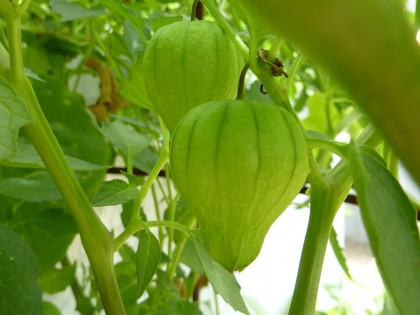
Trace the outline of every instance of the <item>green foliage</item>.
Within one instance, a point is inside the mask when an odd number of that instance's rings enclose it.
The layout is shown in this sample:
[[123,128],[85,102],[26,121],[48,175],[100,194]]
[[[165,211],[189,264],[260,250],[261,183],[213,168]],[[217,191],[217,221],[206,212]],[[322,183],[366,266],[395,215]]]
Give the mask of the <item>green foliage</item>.
[[51,294],[60,292],[66,289],[70,285],[74,282],[75,277],[76,265],[68,266],[60,269],[54,269],[49,272],[44,274],[39,278],[38,282],[43,291]]
[[420,270],[418,266],[420,259],[420,250],[419,231],[415,221],[416,212],[409,200],[398,183],[387,169],[385,163],[375,152],[363,151],[360,157],[355,151],[352,157],[351,165],[363,220],[379,270],[390,295],[402,314],[416,314],[420,308],[420,304],[416,298],[420,293]]
[[17,137],[19,128],[26,124],[30,123],[32,121],[31,116],[26,107],[21,97],[20,97],[9,83],[0,77],[0,100],[1,104],[0,109],[1,125],[4,126],[1,130],[0,137],[0,159],[2,160],[18,153]]
[[38,272],[33,255],[27,244],[15,232],[0,224],[0,313],[5,315],[8,314],[42,314],[42,293],[37,283],[37,278]]
[[[356,0],[348,1],[344,7],[342,3],[330,0],[297,2],[292,0],[281,1],[267,0],[256,2],[247,0],[246,5],[254,8],[254,17],[265,17],[265,23],[270,25],[273,32],[283,35],[297,44],[342,82],[361,107],[370,117],[392,146],[418,183],[420,185],[420,166],[418,162],[420,155],[420,139],[417,128],[420,117],[420,110],[418,104],[420,93],[418,87],[420,83],[420,72],[416,71],[420,67],[419,48],[403,8],[403,1],[397,0],[382,1],[378,0],[362,1]],[[278,19],[278,12],[282,12],[283,18]],[[405,99],[401,106],[401,97]],[[386,66],[390,60],[392,65]]]
[[99,8],[87,8],[79,4],[74,2],[70,2],[63,0],[51,0],[50,3],[52,10],[61,15],[61,22],[66,22],[96,16],[102,15],[106,13],[105,9]]
[[240,294],[240,287],[234,276],[219,264],[212,259],[204,248],[202,238],[199,232],[192,235],[192,239],[196,253],[204,272],[213,286],[215,292],[219,294],[235,309],[245,314],[250,314]]
[[138,249],[137,250],[137,298],[140,298],[148,286],[158,267],[161,257],[161,252],[159,242],[153,234],[150,231],[144,230],[140,232]]
[[92,200],[92,205],[96,207],[102,206],[106,206],[122,204],[130,201],[134,199],[138,195],[138,191],[136,187],[131,186],[122,180],[115,179],[115,180],[104,182]]

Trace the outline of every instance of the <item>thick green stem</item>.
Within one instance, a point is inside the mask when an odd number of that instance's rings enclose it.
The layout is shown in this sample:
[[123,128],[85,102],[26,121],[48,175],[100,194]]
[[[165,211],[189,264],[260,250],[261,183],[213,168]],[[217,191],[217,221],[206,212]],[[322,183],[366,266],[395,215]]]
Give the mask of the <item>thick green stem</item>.
[[309,149],[317,148],[321,148],[331,152],[337,154],[340,158],[347,159],[347,144],[337,142],[330,140],[319,138],[308,137],[306,140],[308,148]]
[[20,34],[20,16],[7,16],[6,20],[8,28],[9,47],[11,62],[10,82],[24,100],[35,122],[25,127],[30,138],[51,175],[61,193],[69,205],[79,229],[80,236],[92,268],[106,313],[118,315],[125,314],[124,307],[120,295],[113,265],[112,236],[102,223],[94,211],[76,176],[70,166],[43,113],[31,84],[25,74],[22,60]]
[[167,162],[169,157],[169,134],[161,119],[160,124],[163,135],[163,143],[158,160],[154,166],[148,177],[142,186],[137,197],[134,201],[133,210],[130,222],[126,229],[114,240],[113,249],[114,251],[118,251],[128,238],[130,237],[139,230],[139,225],[144,225],[141,219],[140,214],[140,209],[143,202],[147,194],[151,188],[158,176],[160,171],[164,166]]
[[298,122],[299,120],[289,101],[287,93],[283,87],[276,81],[271,72],[268,65],[260,63],[258,58],[259,44],[259,38],[257,38],[257,32],[254,25],[250,24],[248,26],[250,34],[249,54],[249,66],[251,70],[258,78],[264,85],[265,89],[274,102],[278,105],[284,108],[295,117]]
[[[299,270],[291,305],[289,312],[290,315],[299,315],[301,314],[310,315],[314,314],[316,304],[316,300],[322,269],[323,261],[332,225],[336,212],[348,194],[352,184],[352,179],[348,165],[342,161],[324,177],[320,173],[316,173],[317,169],[316,165],[311,165],[311,170],[314,172],[310,174],[311,192],[310,190],[311,202],[310,216],[299,268]],[[356,141],[358,145],[371,145],[375,148],[381,141],[381,139],[376,131],[371,127],[367,127]],[[315,163],[313,159],[309,159],[311,164]]]
[[20,17],[18,16],[6,18],[6,22],[8,34],[9,42],[10,69],[10,80],[13,82],[19,82],[20,79],[25,77],[22,54],[21,45]]
[[311,197],[311,205],[309,221],[300,263],[296,285],[289,312],[290,315],[313,315],[315,310],[317,295],[322,268],[324,258],[335,213],[336,203],[336,194],[329,186],[324,183],[312,184]]

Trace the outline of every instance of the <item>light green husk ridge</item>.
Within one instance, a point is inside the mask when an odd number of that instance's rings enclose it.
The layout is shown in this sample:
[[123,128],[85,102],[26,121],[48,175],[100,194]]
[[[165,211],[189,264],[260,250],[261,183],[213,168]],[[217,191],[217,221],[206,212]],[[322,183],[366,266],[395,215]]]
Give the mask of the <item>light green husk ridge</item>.
[[256,258],[260,251],[265,237],[270,227],[293,200],[303,186],[309,171],[307,149],[304,135],[296,122],[288,112],[276,106],[256,101],[229,100],[209,102],[191,110],[179,124],[174,134],[171,150],[171,162],[173,179],[177,188],[195,215],[202,231],[205,246],[212,257],[228,270],[242,270]]
[[191,108],[213,100],[233,99],[237,93],[237,88],[241,69],[244,63],[235,46],[216,22],[206,21],[183,21],[170,24],[158,30],[149,43],[144,56],[144,78],[146,90],[157,112],[161,116],[170,132],[174,130],[180,120]]

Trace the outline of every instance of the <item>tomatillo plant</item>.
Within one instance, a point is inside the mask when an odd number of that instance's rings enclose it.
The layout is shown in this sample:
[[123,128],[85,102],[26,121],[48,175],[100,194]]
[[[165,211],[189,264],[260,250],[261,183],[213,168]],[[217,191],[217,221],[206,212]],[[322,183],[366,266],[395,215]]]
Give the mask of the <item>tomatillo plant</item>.
[[[314,315],[325,253],[330,239],[345,273],[349,273],[344,254],[334,242],[333,219],[353,187],[356,192],[363,223],[388,296],[400,315],[417,315],[420,305],[420,240],[416,222],[415,197],[407,194],[399,183],[398,163],[400,159],[418,184],[419,137],[416,132],[420,113],[419,49],[412,30],[416,27],[398,1],[350,1],[344,4],[326,0],[317,2],[269,1],[242,1],[146,2],[132,1],[0,0],[0,314],[58,314],[59,306],[47,301],[47,295],[70,290],[76,311],[82,314],[202,314],[207,303],[217,315],[221,313],[217,302],[200,301],[200,290],[208,284],[234,309],[244,314],[255,314],[242,295],[234,273],[245,270],[257,258],[271,226],[292,203],[299,192],[307,191],[310,214],[289,313]],[[88,259],[88,267],[71,249],[77,234]],[[349,139],[347,143],[335,141],[343,132]]]

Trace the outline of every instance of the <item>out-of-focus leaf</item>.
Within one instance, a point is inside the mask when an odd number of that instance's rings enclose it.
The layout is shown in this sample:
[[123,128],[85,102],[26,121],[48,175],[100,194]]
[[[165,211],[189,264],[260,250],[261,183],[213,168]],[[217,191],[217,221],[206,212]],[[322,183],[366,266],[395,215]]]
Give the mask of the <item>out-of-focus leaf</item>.
[[309,56],[332,73],[351,94],[392,146],[419,185],[420,183],[420,140],[418,127],[420,119],[420,49],[415,39],[413,28],[407,18],[404,6],[405,2],[400,0],[349,0],[345,1],[325,0],[297,0],[269,0],[255,1],[247,0],[240,2],[249,9],[251,22],[258,18],[263,23],[272,27],[273,32],[294,42]]
[[360,150],[354,145],[351,151],[351,170],[364,225],[368,235],[370,244],[383,280],[389,294],[402,314],[416,315],[420,309],[420,253],[420,242],[416,219],[416,211],[405,194],[398,182],[387,169],[380,157],[375,153]]
[[136,266],[135,261],[125,259],[115,265],[115,271],[124,305],[127,311],[127,314],[133,314],[128,311],[128,309],[136,305],[137,297],[136,293],[137,289],[136,280]]
[[256,100],[260,100],[267,103],[274,103],[271,99],[268,94],[264,94],[260,91],[264,89],[261,85],[263,85],[262,84],[259,80],[255,81],[251,84],[250,89],[245,91],[244,99]]
[[32,121],[31,115],[27,109],[24,101],[16,92],[12,86],[0,76],[0,155],[0,160],[16,155],[18,152],[17,138],[19,129]]
[[243,299],[240,293],[240,287],[233,274],[228,271],[215,261],[211,257],[204,248],[201,237],[201,234],[198,230],[193,233],[192,239],[196,253],[206,275],[213,287],[216,293],[220,294],[225,301],[232,306],[232,308],[245,314],[250,314]]
[[47,74],[50,68],[50,65],[48,55],[48,51],[43,46],[39,45],[32,45],[26,47],[22,50],[23,58],[25,67],[35,73],[40,74]]
[[113,180],[104,182],[99,190],[92,200],[92,205],[96,207],[122,204],[135,199],[139,192],[137,188],[129,185],[130,184],[118,179]]
[[42,287],[43,291],[47,293],[52,294],[65,290],[75,279],[76,265],[64,267],[61,269],[54,269],[50,270],[43,274],[41,276],[38,280],[39,285]]
[[[193,213],[190,208],[188,208],[187,204],[184,199],[180,199],[177,203],[175,211],[175,222],[177,222],[183,225],[190,227],[195,223],[195,217]],[[174,233],[174,242],[177,244],[186,237],[185,233],[181,231],[175,230]],[[171,218],[171,214],[169,210],[171,208],[168,208],[164,213],[164,220],[174,220]]]
[[61,315],[61,313],[57,306],[50,302],[44,301],[43,304],[43,315]]
[[131,57],[133,61],[136,61],[140,51],[144,51],[146,47],[145,43],[143,42],[136,29],[136,28],[131,21],[127,20],[126,20],[124,24],[124,41],[125,45],[130,53]]
[[76,20],[84,18],[102,15],[106,13],[106,10],[102,8],[92,8],[88,9],[79,4],[75,2],[70,2],[63,0],[50,0],[51,9],[62,16],[61,21],[64,22]]
[[147,230],[141,230],[139,238],[139,242],[137,252],[137,297],[139,298],[143,294],[150,282],[158,267],[161,257],[161,251],[159,242],[155,236],[151,232]]
[[346,257],[344,256],[343,249],[340,245],[337,238],[337,234],[334,228],[335,227],[332,227],[330,235],[330,243],[334,253],[342,269],[349,279],[352,279],[349,268],[348,267]]
[[27,242],[34,252],[37,263],[42,273],[47,272],[53,269],[57,262],[61,261],[64,257],[67,251],[68,247],[71,243],[78,230],[73,218],[70,214],[65,213],[62,209],[56,208],[45,210],[42,205],[25,203],[16,210],[14,223],[16,226],[16,232],[20,234]]
[[138,127],[141,132],[149,133],[153,138],[157,140],[161,137],[160,133],[160,129],[158,125],[156,125],[142,121],[138,119],[130,117],[113,115],[112,116],[121,121],[128,124]]
[[100,3],[107,8],[114,14],[120,15],[128,20],[135,26],[138,31],[141,31],[142,27],[143,27],[144,23],[142,16],[138,14],[131,9],[123,3],[121,2],[117,2],[109,0],[99,0]]
[[65,154],[97,165],[108,165],[111,159],[111,152],[110,148],[88,110],[81,95],[71,92],[65,84],[54,78],[47,76],[41,76],[45,83],[38,81],[33,82],[34,88],[45,115],[51,126]]
[[39,202],[53,200],[61,200],[62,197],[58,189],[54,183],[50,175],[47,171],[35,171],[24,177],[9,177],[0,180],[0,194],[19,199],[32,202]]
[[136,63],[134,67],[130,70],[130,74],[128,78],[122,78],[122,87],[120,92],[126,99],[134,104],[138,105],[150,110],[153,110],[153,105],[150,100],[145,88],[144,82],[143,71],[143,54],[140,54],[139,58]]
[[203,268],[197,256],[196,250],[192,241],[191,240],[187,240],[185,244],[180,258],[180,262],[184,264],[193,270],[195,273],[200,274],[204,273]]
[[160,304],[156,310],[155,315],[165,315],[169,314],[174,315],[203,315],[196,304],[180,299],[176,299],[174,295],[166,295],[164,302]]
[[43,314],[42,297],[42,293],[37,284],[37,280],[38,272],[33,254],[28,245],[13,231],[8,229],[0,224],[0,315],[16,314],[23,315],[39,315]]
[[309,116],[302,121],[305,127],[305,128],[322,133],[327,135],[334,136],[334,126],[340,119],[339,113],[334,105],[329,101],[325,94],[319,92],[309,97],[307,101],[307,105],[309,110]]
[[10,67],[10,57],[8,52],[1,42],[0,45],[0,76],[6,76]]
[[105,137],[127,157],[131,156],[132,157],[138,152],[146,148],[150,143],[151,139],[139,133],[132,128],[124,124],[121,121],[117,120],[116,121],[109,123],[104,124],[101,130]]
[[134,157],[133,165],[137,168],[147,173],[150,173],[156,163],[158,159],[158,155],[156,151],[155,151],[150,147],[146,147],[145,149],[137,153]]
[[161,28],[169,24],[183,20],[183,17],[178,15],[174,15],[164,12],[159,11],[155,11],[151,16],[148,21],[149,23],[152,27],[154,31],[155,32],[156,32]]
[[[140,315],[150,314],[152,309],[154,315],[165,315],[169,314],[174,315],[201,315],[202,313],[199,309],[196,303],[191,303],[180,296],[180,288],[172,281],[171,281],[166,273],[159,269],[156,271],[157,276],[156,287],[152,287],[148,289],[149,297],[142,305],[142,311]],[[159,304],[153,303],[157,297],[160,302]]]
[[[20,143],[19,146],[19,154],[0,162],[0,164],[10,167],[21,168],[26,168],[45,169],[45,166],[39,155],[33,145]],[[88,171],[103,170],[109,167],[106,165],[98,165],[87,162],[80,159],[69,156],[65,156],[73,170],[78,171]]]

